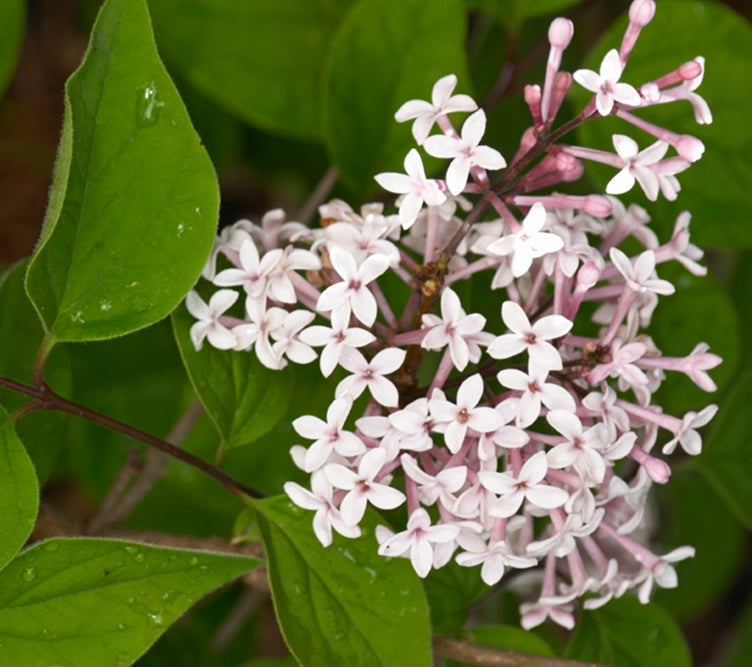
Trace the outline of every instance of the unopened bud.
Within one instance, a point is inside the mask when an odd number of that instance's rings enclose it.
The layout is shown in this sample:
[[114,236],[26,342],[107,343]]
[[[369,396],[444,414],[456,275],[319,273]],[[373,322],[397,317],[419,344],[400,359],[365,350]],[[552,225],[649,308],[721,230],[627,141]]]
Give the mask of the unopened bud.
[[698,62],[693,60],[682,64],[678,69],[679,74],[683,80],[688,81],[694,79],[702,73],[703,69],[702,65]]
[[697,138],[690,135],[682,135],[675,144],[675,147],[680,157],[691,162],[695,162],[701,158],[705,149],[703,142]]
[[558,48],[562,50],[567,48],[572,38],[574,30],[573,23],[568,19],[560,17],[553,20],[549,28],[548,35],[548,39],[552,47]]
[[594,262],[585,262],[579,270],[577,274],[577,291],[586,291],[593,287],[598,281],[601,272]]
[[599,195],[588,195],[584,201],[583,210],[593,216],[602,218],[611,215],[613,207],[611,202],[607,197]]
[[630,22],[638,26],[642,27],[648,24],[652,19],[655,13],[656,7],[654,0],[633,0],[633,1],[629,9],[629,18]]

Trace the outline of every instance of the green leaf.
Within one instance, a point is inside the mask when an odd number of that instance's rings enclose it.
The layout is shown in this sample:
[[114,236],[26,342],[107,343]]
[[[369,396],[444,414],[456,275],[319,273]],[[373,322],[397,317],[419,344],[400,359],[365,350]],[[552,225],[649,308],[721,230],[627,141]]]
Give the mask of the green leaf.
[[412,98],[427,99],[436,80],[449,73],[455,73],[461,82],[458,88],[466,89],[469,82],[464,47],[466,20],[460,0],[429,2],[422,0],[362,0],[350,11],[333,40],[324,81],[324,132],[330,156],[346,183],[359,192],[372,185],[374,174],[384,171],[402,171],[404,156],[414,144],[410,130],[411,123],[397,124],[392,116],[402,103]]
[[489,588],[480,577],[478,568],[462,567],[452,560],[443,568],[431,571],[424,584],[431,615],[432,627],[435,633],[453,635],[461,631],[467,620],[469,605],[473,602],[488,594]]
[[328,548],[321,547],[311,528],[312,514],[295,507],[284,495],[258,502],[259,522],[266,550],[273,598],[281,629],[293,654],[303,665],[414,666],[431,665],[430,634],[428,610],[419,579],[407,561],[400,559],[390,561],[378,555],[373,530],[378,521],[372,514],[361,525],[364,535],[356,541],[338,539]]
[[150,0],[158,43],[169,61],[194,85],[250,124],[294,138],[319,139],[321,130],[321,101],[320,88],[324,65],[332,37],[353,0],[276,0],[272,2],[249,2],[245,0]]
[[190,327],[196,320],[181,306],[173,315],[173,327],[183,361],[197,393],[223,439],[223,447],[228,448],[246,445],[256,440],[271,430],[283,416],[289,400],[291,391],[291,373],[264,368],[254,353],[218,350],[206,344],[201,351],[196,351],[190,337]]
[[752,414],[749,409],[749,398],[752,391],[752,374],[746,374],[730,391],[726,397],[718,414],[715,418],[710,434],[705,440],[702,453],[697,462],[709,476],[720,496],[725,499],[731,508],[748,528],[752,528],[752,461],[749,448],[752,437]]
[[647,665],[659,665],[663,667],[690,667],[691,661],[689,650],[678,627],[669,614],[655,604],[642,605],[635,597],[626,596],[609,603],[600,609],[583,612],[565,653],[565,657],[608,664],[613,667],[643,667]]
[[745,551],[745,532],[734,515],[730,513],[713,489],[698,471],[685,468],[675,469],[669,483],[655,488],[658,500],[662,501],[661,534],[662,553],[683,545],[693,545],[697,551],[695,557],[682,562],[679,569],[679,586],[672,589],[657,588],[653,594],[653,599],[681,621],[692,620],[725,593],[734,581],[743,562]]
[[[712,275],[697,277],[690,274],[680,265],[673,263],[657,267],[661,277],[671,281],[676,287],[676,294],[662,298],[654,313],[649,331],[658,346],[667,356],[683,356],[689,354],[696,344],[702,341],[710,345],[710,352],[720,355],[724,363],[708,372],[721,390],[730,382],[737,372],[741,346],[741,333],[739,319],[732,301]],[[691,409],[697,410],[717,399],[716,395],[704,391],[695,385],[686,375],[676,372],[666,372],[666,378],[655,398],[655,403],[661,405],[666,412],[678,414]]]
[[197,279],[213,243],[218,211],[218,192],[214,171],[183,105],[156,52],[145,0],[109,0],[100,11],[83,64],[66,82],[65,114],[61,143],[41,239],[28,270],[26,288],[45,325],[56,341],[83,341],[117,337],[149,325],[170,314]]
[[0,96],[4,91],[10,80],[14,70],[24,35],[26,6],[25,0],[4,0],[0,5]]
[[260,562],[254,558],[156,547],[142,544],[112,540],[75,538],[51,540],[35,545],[18,556],[0,575],[0,639],[4,659],[8,664],[77,666],[130,665],[187,609],[207,593],[257,566]]
[[536,0],[532,3],[528,0],[465,0],[469,9],[482,11],[497,19],[505,25],[516,25],[528,18],[566,10],[578,3],[579,0]]
[[0,570],[8,563],[25,543],[35,524],[39,502],[39,487],[33,465],[22,443],[16,434],[12,424],[7,421],[8,414],[0,406],[0,481],[0,556]]
[[[27,262],[19,262],[9,269],[0,279],[0,375],[28,384],[32,382],[32,370],[37,351],[43,342],[44,332],[38,317],[25,292],[23,282]],[[27,449],[42,483],[47,479],[59,454],[63,441],[60,435],[65,419],[63,414],[55,411],[35,411],[16,423],[16,431]],[[71,395],[71,374],[68,356],[63,348],[56,348],[45,366],[45,381],[61,395]],[[0,402],[9,412],[32,400],[28,397],[8,390],[0,389]]]
[[727,661],[723,663],[726,667],[748,667],[750,654],[752,656],[752,600],[748,600],[746,605],[736,626],[730,654]]
[[[692,109],[687,102],[672,103],[635,112],[640,116],[680,134],[687,133],[698,137],[705,143],[706,151],[702,159],[677,176],[683,189],[674,203],[661,198],[657,202],[646,204],[637,184],[623,199],[645,204],[661,236],[667,239],[679,211],[690,210],[693,214],[693,242],[706,247],[752,247],[752,206],[748,185],[752,178],[752,162],[748,159],[752,146],[752,127],[748,121],[747,109],[752,105],[752,69],[746,66],[745,45],[752,41],[752,28],[742,17],[721,3],[684,0],[661,0],[653,20],[642,32],[624,73],[623,80],[637,86],[657,78],[699,55],[706,57],[707,72],[698,93],[707,100],[715,120],[709,127],[696,124]],[[615,132],[630,135],[643,148],[655,141],[653,137],[616,118],[591,120],[580,127],[579,143],[612,151],[611,136]],[[584,66],[596,71],[607,49],[618,47],[627,23],[626,15],[606,32],[593,48]],[[616,171],[587,163],[587,168],[599,186],[604,186]],[[590,97],[588,92],[575,84],[574,90],[578,100],[583,103]],[[733,96],[729,95],[729,72],[733,72]]]

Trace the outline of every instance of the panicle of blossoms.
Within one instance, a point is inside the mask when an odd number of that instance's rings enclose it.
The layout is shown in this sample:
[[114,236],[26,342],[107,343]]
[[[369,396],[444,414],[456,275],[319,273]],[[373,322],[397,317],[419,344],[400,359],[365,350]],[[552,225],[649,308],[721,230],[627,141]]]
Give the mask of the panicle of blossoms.
[[[495,586],[509,570],[538,568],[538,593],[522,605],[522,625],[528,629],[548,619],[571,628],[575,598],[591,609],[634,589],[645,603],[654,587],[676,586],[675,563],[694,554],[688,545],[661,556],[647,544],[644,517],[649,488],[669,481],[672,467],[663,457],[679,449],[692,456],[701,452],[700,429],[712,419],[716,406],[678,416],[666,414],[653,398],[669,372],[679,372],[708,392],[716,388],[708,372],[722,361],[701,342],[692,350],[660,350],[646,331],[659,300],[671,296],[675,286],[656,275],[664,263],[676,260],[695,275],[703,275],[702,251],[690,243],[688,212],[678,217],[672,238],[661,242],[647,225],[651,219],[642,208],[596,192],[583,197],[550,190],[581,177],[583,158],[618,168],[605,194],[625,194],[637,182],[651,199],[678,196],[677,174],[702,155],[700,140],[646,123],[633,113],[649,105],[689,99],[701,123],[710,121],[710,112],[696,92],[705,62],[700,58],[634,86],[622,81],[634,43],[655,12],[653,0],[634,0],[622,45],[607,52],[599,71],[559,69],[574,26],[557,18],[549,32],[551,47],[544,84],[525,91],[533,122],[511,160],[483,142],[487,116],[468,95],[452,95],[458,80],[452,74],[435,83],[431,102],[412,100],[397,110],[396,121],[412,120],[415,139],[427,154],[446,160],[444,177],[428,177],[417,147],[407,153],[404,173],[390,172],[375,176],[386,191],[399,194],[397,214],[388,214],[380,203],[367,204],[357,212],[340,199],[321,205],[319,229],[287,221],[280,210],[269,212],[258,225],[245,219],[222,231],[202,276],[218,288],[206,302],[194,291],[186,302],[196,321],[190,333],[194,344],[254,353],[270,369],[318,361],[324,378],[336,373],[339,380],[326,415],[301,415],[292,425],[306,444],[290,449],[295,464],[311,476],[310,490],[290,481],[284,487],[292,502],[313,512],[313,531],[326,547],[336,533],[354,539],[369,504],[378,509],[404,508],[402,524],[378,527],[379,554],[408,558],[421,578],[453,559],[462,567],[479,567],[483,582]],[[563,98],[574,80],[595,94],[577,118],[584,123],[611,114],[657,139],[644,150],[627,134],[614,134],[615,154],[548,140]],[[412,293],[406,302],[390,303],[385,281],[402,281]],[[463,304],[464,280],[472,280],[473,299]],[[626,240],[643,248],[630,256],[620,246]],[[458,131],[449,115],[469,112]],[[480,314],[471,304],[494,302]]]

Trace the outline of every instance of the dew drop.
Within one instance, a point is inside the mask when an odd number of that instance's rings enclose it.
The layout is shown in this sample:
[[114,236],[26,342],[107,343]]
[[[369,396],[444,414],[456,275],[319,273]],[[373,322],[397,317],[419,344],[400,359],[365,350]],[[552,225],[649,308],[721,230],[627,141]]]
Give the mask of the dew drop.
[[112,303],[108,300],[103,300],[100,304],[100,310],[104,312],[110,311],[112,307]]
[[192,566],[196,566],[198,563],[199,562],[197,557],[194,556],[190,558],[189,563]]
[[177,229],[177,235],[178,237],[182,236],[183,233],[185,228],[184,224],[182,222],[178,224]]
[[144,558],[144,554],[142,553],[137,553],[135,556],[134,560],[137,562],[143,562]]
[[121,623],[119,623],[117,627],[119,631],[124,631],[128,628],[127,627],[125,624]]
[[57,550],[59,546],[58,543],[54,542],[49,542],[44,545],[44,549],[49,552],[53,552]]
[[141,126],[151,126],[157,123],[165,104],[159,97],[159,93],[154,81],[144,87],[138,94],[136,109],[136,116],[137,124]]
[[124,548],[125,551],[130,554],[133,554],[137,552],[137,547],[136,547],[132,545],[126,545]]
[[80,309],[74,313],[70,314],[70,318],[72,322],[77,323],[83,324],[86,322],[83,318],[83,313]]
[[34,567],[28,567],[23,570],[20,576],[21,580],[25,582],[31,582],[35,580],[36,576],[36,572]]
[[164,619],[161,612],[156,613],[149,613],[148,618],[156,625],[160,626],[164,624]]

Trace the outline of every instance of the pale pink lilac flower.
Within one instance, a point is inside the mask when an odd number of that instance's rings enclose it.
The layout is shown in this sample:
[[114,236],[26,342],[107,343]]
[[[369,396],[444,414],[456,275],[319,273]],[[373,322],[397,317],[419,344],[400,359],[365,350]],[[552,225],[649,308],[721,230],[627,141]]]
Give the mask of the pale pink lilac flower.
[[407,351],[397,348],[387,348],[379,352],[369,361],[357,350],[349,348],[344,352],[340,361],[341,365],[352,374],[341,381],[336,388],[335,395],[339,397],[347,395],[357,398],[367,388],[378,403],[386,407],[397,407],[399,399],[398,392],[396,386],[384,376],[393,373],[399,369],[404,361]]
[[499,582],[503,576],[507,567],[523,569],[537,566],[537,559],[516,554],[505,540],[498,540],[487,543],[480,540],[476,551],[468,550],[457,555],[456,562],[463,567],[470,567],[481,565],[481,578],[488,586],[493,586]]
[[619,103],[634,107],[641,105],[641,97],[637,90],[629,84],[618,82],[622,74],[623,67],[616,49],[611,49],[602,60],[599,73],[585,69],[576,70],[573,75],[575,81],[588,90],[596,94],[596,108],[601,117],[610,114],[615,103]]
[[535,422],[541,411],[541,405],[545,405],[547,409],[552,410],[560,409],[573,412],[576,408],[575,402],[571,394],[564,388],[552,382],[546,382],[548,371],[544,368],[536,366],[531,364],[527,374],[517,369],[510,368],[499,371],[497,375],[498,381],[505,387],[521,392],[517,406],[516,423],[517,428],[526,428]]
[[232,349],[236,344],[236,339],[233,333],[219,320],[223,315],[236,301],[238,297],[238,293],[232,290],[220,290],[211,295],[208,306],[195,291],[190,291],[186,297],[186,307],[190,314],[198,320],[191,326],[190,333],[191,340],[196,350],[201,350],[204,341],[207,337],[210,344],[217,349],[225,350]]

